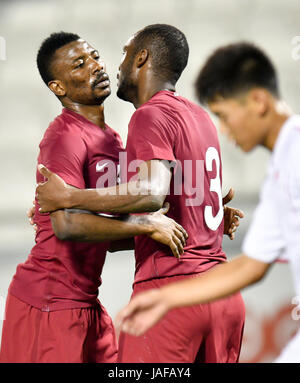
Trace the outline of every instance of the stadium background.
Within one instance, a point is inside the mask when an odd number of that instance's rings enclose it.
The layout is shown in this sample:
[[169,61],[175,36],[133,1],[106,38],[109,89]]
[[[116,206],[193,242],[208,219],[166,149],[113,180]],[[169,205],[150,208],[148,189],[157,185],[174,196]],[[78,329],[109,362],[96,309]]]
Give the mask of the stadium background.
[[[252,41],[265,49],[277,66],[283,96],[296,113],[300,109],[300,61],[292,53],[295,48],[291,40],[300,33],[299,25],[300,5],[299,0],[226,0],[151,0],[93,0],[33,1],[0,0],[0,35],[6,40],[6,60],[0,61],[0,173],[1,177],[0,228],[0,309],[2,313],[8,286],[17,264],[25,260],[34,242],[34,233],[27,221],[26,211],[34,197],[36,160],[38,153],[38,145],[49,122],[60,112],[61,108],[57,100],[42,83],[35,64],[37,50],[42,40],[52,32],[63,30],[77,33],[99,49],[106,63],[111,80],[112,95],[105,103],[107,123],[119,132],[126,144],[127,124],[134,109],[130,104],[120,101],[115,95],[117,70],[121,57],[121,48],[129,36],[146,25],[159,22],[175,25],[186,34],[190,47],[189,63],[178,84],[178,93],[195,101],[193,84],[198,71],[208,54],[219,45],[240,40]],[[291,319],[293,290],[289,265],[277,263],[265,280],[243,292],[247,311],[247,317],[241,361],[265,362],[273,360],[300,323]],[[246,217],[242,223],[235,242],[225,239],[224,246],[229,257],[237,255],[258,199],[259,188],[264,176],[269,155],[264,149],[257,149],[246,156],[225,138],[220,137],[223,157],[223,194],[232,186],[237,192],[233,205],[244,210]],[[103,285],[100,289],[100,298],[113,318],[129,298],[133,279],[134,259],[132,252],[108,254],[103,276]]]

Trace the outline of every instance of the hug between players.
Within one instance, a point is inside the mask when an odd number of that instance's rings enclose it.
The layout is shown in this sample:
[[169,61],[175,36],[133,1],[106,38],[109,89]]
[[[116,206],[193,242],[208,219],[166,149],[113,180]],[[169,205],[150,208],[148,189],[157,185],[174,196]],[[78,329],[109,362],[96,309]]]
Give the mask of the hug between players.
[[[223,198],[221,150],[216,129],[206,110],[177,93],[176,84],[188,63],[189,47],[184,33],[173,26],[165,24],[152,24],[136,32],[125,43],[118,73],[117,97],[134,105],[135,110],[129,122],[126,149],[117,131],[105,123],[110,119],[104,115],[104,102],[111,94],[109,78],[101,51],[75,33],[63,32],[53,33],[43,41],[37,54],[37,64],[42,80],[62,105],[62,112],[49,125],[40,144],[36,173],[37,186],[35,203],[27,215],[36,230],[36,243],[25,262],[19,265],[9,287],[6,305],[6,319],[3,325],[0,362],[72,362],[81,363],[138,362],[235,363],[239,361],[245,318],[244,304],[239,290],[263,278],[275,260],[283,256],[291,262],[296,290],[300,293],[299,271],[300,179],[296,170],[300,159],[300,116],[294,114],[281,98],[275,66],[264,52],[251,43],[236,43],[216,48],[201,68],[195,84],[198,101],[219,119],[221,130],[247,153],[259,144],[272,152],[268,173],[254,217],[243,244],[241,255],[229,263],[222,247],[223,236],[227,235],[233,240],[243,211],[227,206],[234,196],[232,188]],[[107,252],[119,251],[135,249],[135,275],[131,300],[118,314],[116,322],[121,331],[117,340],[112,320],[98,298],[101,275]],[[300,336],[299,331],[278,357],[279,362],[299,362]]]

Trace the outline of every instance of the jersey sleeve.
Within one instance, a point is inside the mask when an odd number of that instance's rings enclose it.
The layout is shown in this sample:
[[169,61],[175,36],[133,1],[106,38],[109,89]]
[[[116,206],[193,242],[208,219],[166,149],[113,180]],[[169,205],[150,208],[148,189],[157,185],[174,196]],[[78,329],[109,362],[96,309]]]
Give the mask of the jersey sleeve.
[[57,174],[68,184],[77,188],[85,188],[85,181],[83,175],[83,170],[86,157],[86,147],[84,142],[80,135],[75,135],[68,132],[44,140],[40,146],[40,153],[39,162],[46,166],[48,169]]
[[173,151],[175,139],[174,134],[174,129],[172,126],[172,120],[167,118],[165,113],[157,107],[148,107],[136,111],[130,124],[127,145],[127,149],[130,145],[130,149],[138,160],[147,161],[154,159],[166,160],[171,161],[175,161],[174,151]]
[[272,186],[271,180],[267,177],[260,198],[260,202],[255,210],[253,218],[243,243],[242,249],[243,253],[250,257],[251,257],[266,263],[271,263],[281,256],[286,246],[280,223],[279,211],[274,196],[276,192]]

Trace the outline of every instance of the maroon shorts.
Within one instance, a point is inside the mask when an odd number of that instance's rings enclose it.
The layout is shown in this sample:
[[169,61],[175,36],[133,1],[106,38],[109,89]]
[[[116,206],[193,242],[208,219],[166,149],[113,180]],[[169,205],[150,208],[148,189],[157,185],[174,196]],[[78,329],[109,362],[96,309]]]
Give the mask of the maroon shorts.
[[0,358],[1,362],[26,362],[30,363],[39,362],[68,362],[79,363],[88,362],[101,363],[117,361],[117,341],[112,321],[103,306],[99,303],[95,306],[90,308],[70,309],[48,312],[44,312],[21,301],[9,293],[6,304],[6,313],[3,325]]
[[[210,303],[180,308],[172,310],[157,324],[143,335],[138,338],[124,333],[120,333],[118,362],[124,363],[136,362],[140,363],[144,362],[173,363],[179,362],[192,363],[233,363],[238,362],[242,339],[245,315],[245,308],[241,294],[237,293],[227,298]],[[158,288],[168,283],[180,280],[188,276],[176,276],[150,280],[135,284],[132,296],[143,291],[153,288]]]

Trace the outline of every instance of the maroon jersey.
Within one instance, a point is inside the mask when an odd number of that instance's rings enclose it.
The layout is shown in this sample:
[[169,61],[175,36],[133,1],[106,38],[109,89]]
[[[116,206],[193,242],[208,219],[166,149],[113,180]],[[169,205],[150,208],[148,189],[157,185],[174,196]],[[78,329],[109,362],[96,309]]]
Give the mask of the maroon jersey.
[[[134,168],[133,160],[140,160],[145,161],[157,159],[173,162],[173,173],[169,193],[165,200],[170,203],[170,209],[167,215],[182,225],[187,231],[189,236],[183,255],[179,260],[173,257],[169,248],[154,241],[146,236],[136,237],[135,244],[136,268],[135,282],[161,277],[203,272],[218,263],[227,259],[222,249],[223,227],[223,212],[221,188],[222,182],[222,170],[219,143],[216,129],[206,112],[200,107],[175,93],[167,91],[159,91],[150,100],[137,109],[130,120],[127,147],[128,165]],[[137,173],[128,171],[128,182]]]
[[[10,293],[14,295],[21,300],[45,311],[71,308],[88,307],[95,304],[101,282],[100,277],[109,243],[83,243],[68,241],[61,241],[54,235],[49,214],[40,214],[38,202],[36,201],[35,219],[38,229],[36,236],[36,244],[33,248],[26,262],[19,265],[10,287]],[[108,167],[117,169],[120,151],[124,150],[119,135],[108,126],[103,130],[80,115],[64,108],[62,114],[53,121],[46,131],[40,145],[40,150],[38,161],[63,178],[66,183],[78,188],[95,188],[99,177],[109,171]],[[37,170],[36,177],[37,182],[43,182],[44,178]],[[111,181],[109,185],[104,182],[103,186],[112,186]],[[116,181],[116,174],[112,178]]]

